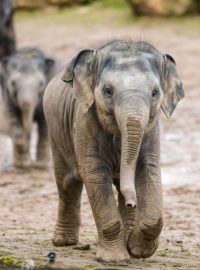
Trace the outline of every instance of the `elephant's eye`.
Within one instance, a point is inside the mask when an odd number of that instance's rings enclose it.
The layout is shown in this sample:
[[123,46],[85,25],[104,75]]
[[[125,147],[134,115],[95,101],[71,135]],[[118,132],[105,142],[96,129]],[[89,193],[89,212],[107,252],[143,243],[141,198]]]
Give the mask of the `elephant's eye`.
[[151,95],[154,100],[158,95],[159,93],[158,89],[155,89],[153,90]]
[[105,85],[102,91],[102,92],[104,96],[104,97],[109,98],[111,98],[113,95],[113,90],[111,86],[107,85],[106,86]]

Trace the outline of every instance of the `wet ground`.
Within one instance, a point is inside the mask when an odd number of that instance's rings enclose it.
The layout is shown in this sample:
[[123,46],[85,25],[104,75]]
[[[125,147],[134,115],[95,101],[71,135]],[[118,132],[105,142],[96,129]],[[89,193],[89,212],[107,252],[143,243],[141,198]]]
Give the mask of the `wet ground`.
[[[10,139],[1,133],[0,138],[0,261],[8,265],[17,265],[22,269],[32,269],[36,267],[62,269],[180,269],[200,269],[200,213],[199,209],[200,199],[200,84],[199,68],[200,64],[200,31],[190,21],[156,22],[149,21],[125,22],[120,18],[126,15],[113,10],[112,17],[105,12],[85,8],[64,12],[60,15],[51,12],[46,15],[37,14],[33,16],[23,15],[18,16],[16,22],[17,35],[19,47],[30,45],[38,46],[59,60],[62,67],[70,58],[83,48],[97,47],[113,37],[130,37],[134,39],[143,38],[152,42],[160,51],[169,53],[174,56],[186,90],[186,97],[179,105],[172,118],[168,121],[161,112],[161,137],[162,147],[161,158],[163,185],[165,225],[161,236],[159,248],[151,258],[143,260],[132,259],[128,267],[106,266],[95,262],[95,254],[97,246],[97,234],[87,196],[84,191],[82,203],[82,220],[80,245],[76,247],[55,248],[51,242],[53,230],[56,218],[57,204],[57,193],[51,165],[48,171],[39,171],[35,170],[25,171],[17,170],[12,167],[12,147]],[[50,251],[56,252],[56,263],[49,263],[47,255]],[[32,155],[34,159],[34,146],[35,140],[33,131]],[[91,17],[92,23],[87,19]]]

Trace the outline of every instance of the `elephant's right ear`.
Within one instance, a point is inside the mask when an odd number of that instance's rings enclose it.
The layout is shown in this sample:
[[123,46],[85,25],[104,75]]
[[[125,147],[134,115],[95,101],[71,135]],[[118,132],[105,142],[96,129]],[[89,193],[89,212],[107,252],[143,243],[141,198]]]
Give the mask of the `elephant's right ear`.
[[162,108],[167,118],[170,118],[177,105],[180,100],[184,98],[185,94],[184,92],[184,88],[180,78],[177,70],[175,61],[172,56],[171,56],[167,54],[163,55],[163,68],[164,84],[163,89],[164,97],[163,99]]
[[54,59],[50,58],[45,58],[45,71],[47,78],[48,81],[52,78],[55,72],[56,66],[56,61]]
[[84,113],[86,113],[94,102],[93,84],[94,76],[94,70],[96,55],[96,51],[91,49],[86,49],[88,50],[83,50],[78,53],[76,57],[72,59],[72,60],[67,66],[61,79],[65,82],[71,83],[73,87],[75,84],[74,90],[74,94],[81,104],[82,109]]

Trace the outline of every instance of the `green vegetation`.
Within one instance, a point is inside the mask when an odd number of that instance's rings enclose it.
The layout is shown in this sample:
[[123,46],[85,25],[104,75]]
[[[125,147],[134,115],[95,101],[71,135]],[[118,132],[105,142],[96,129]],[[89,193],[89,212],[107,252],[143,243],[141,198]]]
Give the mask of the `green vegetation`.
[[177,33],[189,30],[189,34],[191,35],[191,29],[193,29],[195,33],[199,33],[200,27],[200,17],[198,16],[188,17],[190,16],[178,17],[172,17],[168,18],[164,17],[143,17],[133,16],[127,4],[122,0],[116,0],[116,2],[113,0],[103,0],[101,1],[97,1],[91,5],[79,7],[72,7],[59,10],[60,9],[46,10],[18,11],[16,14],[16,22],[25,22],[31,20],[33,20],[38,26],[41,22],[44,27],[46,23],[47,24],[60,25],[66,24],[66,27],[70,27],[71,24],[73,27],[77,27],[81,25],[87,27],[91,27],[94,25],[104,25],[107,27],[116,27],[118,28],[126,26],[126,27],[138,25],[142,27],[148,28],[165,27],[174,27]]
[[107,7],[117,8],[120,9],[127,8],[128,6],[128,5],[125,0],[104,0],[102,1],[104,6]]
[[29,0],[16,0],[17,6],[18,8],[31,10],[45,8],[50,6],[54,6],[60,8],[74,6],[86,5],[91,4],[101,4],[106,7],[110,7],[120,9],[127,7],[132,10],[133,14],[141,15],[160,16],[180,16],[188,14],[200,14],[200,0],[167,0],[169,1],[163,0],[156,0],[152,1],[148,0],[33,0],[35,1]]
[[0,256],[0,266],[5,267],[9,266],[10,267],[17,267],[21,265],[21,262],[17,259],[12,258],[5,256]]
[[30,20],[34,20],[39,23],[41,18],[43,25],[45,16],[45,23],[50,24],[54,24],[58,25],[61,24],[66,23],[66,25],[71,25],[75,26],[78,25],[82,25],[89,26],[93,24],[109,25],[110,26],[115,25],[120,26],[126,23],[127,19],[132,21],[135,19],[131,17],[131,13],[129,9],[126,4],[123,8],[117,8],[117,6],[114,7],[108,6],[103,2],[97,2],[91,5],[82,7],[74,7],[62,9],[44,10],[19,11],[16,14],[16,21],[18,22]]
[[111,6],[114,8],[122,8],[125,6],[127,6],[127,4],[125,0],[33,0],[35,1],[29,0],[16,0],[17,6],[19,8],[25,9],[27,8],[32,9],[39,8],[43,8],[47,6],[56,6],[61,8],[63,7],[70,6],[74,6],[90,4],[94,4],[98,3],[102,4],[106,6]]

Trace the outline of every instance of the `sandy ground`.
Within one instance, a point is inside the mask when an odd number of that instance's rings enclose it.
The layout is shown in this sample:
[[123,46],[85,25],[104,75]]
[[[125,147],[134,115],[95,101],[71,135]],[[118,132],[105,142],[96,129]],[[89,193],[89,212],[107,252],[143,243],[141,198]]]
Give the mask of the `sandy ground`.
[[[176,60],[186,91],[186,97],[179,105],[171,120],[167,120],[162,112],[161,119],[161,133],[162,151],[161,158],[163,182],[165,225],[161,236],[159,248],[152,257],[144,260],[133,259],[128,267],[105,266],[95,262],[95,254],[97,246],[96,240],[97,236],[93,218],[85,190],[83,195],[82,204],[81,247],[90,249],[82,251],[73,247],[55,248],[51,242],[53,230],[56,218],[57,204],[57,192],[51,165],[48,171],[39,171],[35,170],[25,171],[17,170],[12,167],[12,147],[10,139],[4,135],[0,135],[0,261],[16,264],[22,262],[20,269],[34,269],[34,266],[43,266],[45,270],[49,267],[57,269],[150,269],[200,269],[200,183],[199,179],[200,173],[200,96],[199,92],[200,82],[199,70],[200,64],[200,40],[199,31],[182,28],[179,21],[179,27],[164,23],[148,27],[140,23],[123,26],[107,22],[82,25],[75,25],[69,22],[55,24],[48,18],[48,24],[44,17],[39,16],[28,20],[17,20],[16,27],[19,47],[30,45],[38,46],[46,51],[50,55],[55,56],[63,66],[75,54],[81,49],[88,47],[97,47],[106,41],[116,37],[128,36],[134,39],[143,38],[152,41],[159,50],[173,55]],[[55,251],[57,255],[55,264],[48,263],[47,254],[51,251]],[[34,140],[33,138],[32,156],[34,157]],[[80,10],[80,14],[88,11]],[[18,260],[10,260],[14,257]]]

